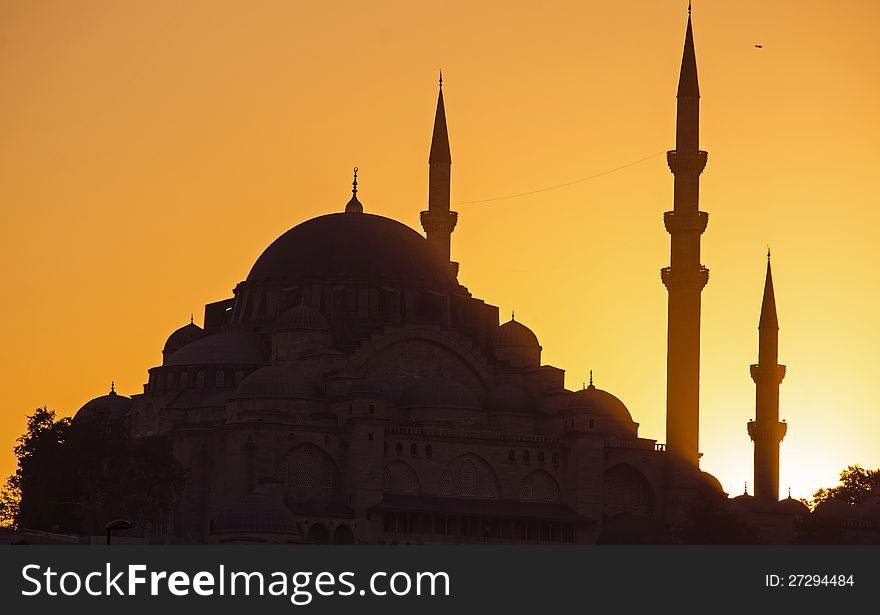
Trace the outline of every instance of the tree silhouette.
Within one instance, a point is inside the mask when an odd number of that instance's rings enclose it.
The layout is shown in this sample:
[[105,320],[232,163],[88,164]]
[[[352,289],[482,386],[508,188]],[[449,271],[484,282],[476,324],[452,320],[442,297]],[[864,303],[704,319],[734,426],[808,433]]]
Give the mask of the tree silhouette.
[[880,491],[880,469],[867,470],[856,464],[848,467],[840,473],[840,484],[830,488],[821,488],[813,494],[812,509],[828,499],[840,499],[852,505],[858,505],[875,489]]
[[[133,439],[124,421],[88,417],[74,422],[67,418],[55,420],[55,412],[42,407],[28,417],[27,431],[18,440],[14,450],[18,460],[17,472],[8,480],[0,505],[3,516],[12,519],[17,526],[47,531],[99,534],[108,520],[122,517],[130,519],[137,525],[161,523],[167,516],[184,481],[184,472],[172,455],[167,441],[158,437]],[[19,497],[16,511],[15,496]]]

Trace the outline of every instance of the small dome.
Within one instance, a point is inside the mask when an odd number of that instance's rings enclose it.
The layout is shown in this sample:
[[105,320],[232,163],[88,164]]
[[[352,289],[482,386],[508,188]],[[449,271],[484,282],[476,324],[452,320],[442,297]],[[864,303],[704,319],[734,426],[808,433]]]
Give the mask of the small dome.
[[191,322],[173,332],[168,338],[163,348],[163,356],[167,358],[181,348],[205,336],[205,333],[203,329]]
[[749,512],[755,508],[755,500],[753,496],[744,493],[731,499],[731,504],[741,511],[744,512]]
[[275,330],[290,330],[329,331],[329,324],[325,317],[316,309],[305,304],[301,304],[287,310],[276,320]]
[[616,421],[632,423],[632,416],[622,401],[615,396],[603,390],[596,388],[592,383],[586,388],[572,393],[571,409],[604,416]]
[[400,407],[414,408],[418,407],[468,409],[482,409],[479,401],[472,391],[457,381],[446,378],[436,377],[416,379],[404,392],[399,401]]
[[223,364],[238,365],[258,365],[266,363],[262,341],[257,334],[246,331],[228,331],[220,333],[212,334],[190,343],[178,350],[167,359],[166,365],[219,365]]
[[718,479],[713,475],[702,470],[699,475],[700,485],[711,493],[714,494],[727,498],[727,495]]
[[273,365],[258,369],[244,378],[235,391],[233,398],[254,398],[259,397],[309,399],[315,399],[320,397],[320,392],[314,384],[298,372],[286,367],[278,365]]
[[115,391],[115,387],[112,383],[110,392],[106,395],[95,398],[91,400],[81,407],[74,416],[74,421],[80,421],[84,419],[114,420],[126,417],[130,413],[132,400],[128,397],[119,394]]
[[845,518],[849,518],[853,516],[853,507],[846,501],[839,499],[832,498],[821,502],[815,509],[815,514],[820,517],[841,519]]
[[508,384],[501,384],[495,388],[488,394],[484,400],[484,406],[486,410],[495,413],[518,414],[529,414],[533,412],[535,408],[535,402],[532,396],[516,385]]
[[213,533],[225,533],[263,532],[300,534],[296,521],[293,515],[283,502],[267,495],[254,493],[229,500],[214,519]]
[[494,332],[492,338],[492,344],[495,346],[527,346],[540,348],[539,340],[535,334],[526,326],[511,318],[511,320],[499,326]]
[[777,512],[790,515],[808,515],[810,512],[808,507],[804,503],[789,496],[786,498],[777,502],[776,507]]

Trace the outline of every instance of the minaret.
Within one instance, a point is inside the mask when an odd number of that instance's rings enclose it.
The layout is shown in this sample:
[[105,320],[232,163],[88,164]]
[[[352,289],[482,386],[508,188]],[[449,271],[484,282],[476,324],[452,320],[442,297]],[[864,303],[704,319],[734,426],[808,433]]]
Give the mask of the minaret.
[[457,212],[450,211],[450,194],[451,156],[445,114],[441,73],[439,83],[440,87],[435,117],[429,160],[429,187],[428,210],[421,212],[421,222],[428,241],[436,248],[445,260],[449,261],[454,275],[458,273],[458,263],[451,262],[450,251],[451,234],[457,223]]
[[777,364],[778,358],[778,324],[770,260],[770,253],[768,249],[766,276],[759,325],[759,360],[749,368],[756,387],[756,419],[748,423],[748,433],[754,444],[754,494],[756,498],[774,502],[778,500],[779,492],[779,446],[786,433],[787,424],[779,421],[779,386],[784,377],[786,370],[785,366]]
[[667,154],[668,165],[674,176],[674,209],[664,213],[665,228],[671,235],[671,266],[661,269],[662,280],[668,291],[667,382],[667,451],[670,458],[671,481],[679,485],[689,469],[698,469],[700,339],[701,292],[708,280],[708,269],[700,263],[700,238],[707,226],[708,214],[699,210],[699,179],[707,160],[707,152],[699,149],[699,90],[691,20],[689,7],[687,26],[677,96],[676,148]]

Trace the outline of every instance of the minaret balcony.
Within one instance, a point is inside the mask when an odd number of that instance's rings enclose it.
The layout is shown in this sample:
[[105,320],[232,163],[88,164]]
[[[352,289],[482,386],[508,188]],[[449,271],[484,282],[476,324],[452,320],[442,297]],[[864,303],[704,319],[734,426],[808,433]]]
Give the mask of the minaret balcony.
[[775,421],[767,423],[759,423],[756,421],[750,421],[747,426],[748,433],[752,441],[756,443],[761,442],[769,442],[777,444],[782,441],[787,431],[787,424],[784,422]]
[[694,233],[701,234],[706,230],[708,222],[708,213],[701,211],[684,213],[672,211],[668,211],[664,213],[664,224],[667,232],[671,234],[682,233]]
[[665,267],[661,269],[661,280],[668,290],[683,289],[688,289],[700,291],[707,284],[709,276],[709,269],[701,265],[698,269],[688,271],[670,267]]
[[701,174],[707,164],[708,153],[703,150],[681,151],[675,150],[667,151],[667,162],[670,169],[674,175],[683,174],[693,174],[697,175]]
[[426,233],[430,234],[436,232],[451,233],[457,224],[458,213],[453,211],[445,212],[435,212],[428,210],[420,212],[420,219],[422,226]]
[[762,364],[752,364],[750,367],[750,373],[752,378],[755,383],[768,382],[772,384],[778,384],[782,382],[786,372],[786,366],[782,365]]

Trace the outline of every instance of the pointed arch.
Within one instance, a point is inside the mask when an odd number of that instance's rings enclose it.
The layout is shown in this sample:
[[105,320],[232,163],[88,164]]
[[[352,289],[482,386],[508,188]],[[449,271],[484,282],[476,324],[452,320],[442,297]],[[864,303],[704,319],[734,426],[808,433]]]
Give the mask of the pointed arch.
[[655,514],[655,492],[644,475],[631,465],[624,463],[620,463],[605,470],[603,477],[604,487],[604,512],[608,516],[626,512],[651,517]]
[[440,480],[440,495],[455,497],[490,499],[497,499],[499,495],[498,480],[492,467],[481,457],[473,453],[465,453],[451,461],[441,473]]
[[544,470],[535,470],[526,476],[521,483],[519,496],[521,500],[548,503],[554,503],[559,501],[560,497],[560,489],[558,483],[554,477]]
[[408,464],[399,460],[395,460],[385,467],[383,473],[383,492],[392,494],[419,495],[421,491],[420,481],[417,472]]

